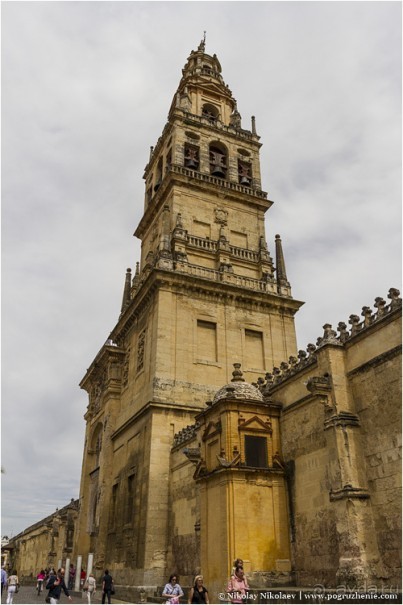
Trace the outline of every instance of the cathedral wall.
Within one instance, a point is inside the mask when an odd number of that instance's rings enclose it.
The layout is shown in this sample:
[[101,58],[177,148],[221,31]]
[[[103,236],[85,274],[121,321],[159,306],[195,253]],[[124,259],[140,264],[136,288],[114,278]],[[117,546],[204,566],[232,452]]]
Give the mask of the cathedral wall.
[[[104,508],[102,512],[105,517],[107,537],[105,552],[106,556],[105,564],[112,570],[118,581],[134,580],[137,576],[135,571],[144,567],[145,549],[144,535],[146,526],[146,510],[148,499],[148,495],[146,487],[148,478],[148,463],[150,455],[150,429],[145,415],[118,435],[113,441],[113,459],[106,487],[109,493],[109,506]],[[128,572],[131,577],[127,578]]]
[[18,555],[13,561],[13,567],[17,570],[20,580],[24,578],[34,578],[38,574],[40,570],[46,568],[49,558],[49,553],[51,550],[51,538],[50,533],[45,526],[40,529],[32,532],[24,532],[24,536],[20,543],[18,551]]
[[57,568],[59,560],[65,561],[67,557],[71,557],[76,526],[78,501],[73,500],[70,504],[25,530],[10,540],[8,546],[11,550],[11,568],[17,570],[20,581],[33,580],[42,569],[51,566]]
[[[336,521],[329,498],[330,483],[327,474],[329,454],[323,426],[324,418],[323,405],[317,400],[311,400],[284,412],[281,422],[282,450],[288,473],[291,503],[290,510],[293,562],[293,567],[297,572],[297,584],[304,585],[325,584],[332,585],[338,565],[338,545]],[[297,385],[289,384],[284,390],[291,389]],[[306,373],[303,380],[307,380]]]
[[[401,507],[401,344],[401,336],[399,314],[392,314],[388,317],[367,328],[342,346],[326,346],[315,351],[316,361],[274,388],[273,398],[283,403],[281,422],[282,450],[287,471],[290,494],[290,509],[293,561],[297,582],[301,585],[323,584],[334,587],[347,581],[392,585],[400,583]],[[305,390],[310,381],[326,375],[330,376],[328,389],[323,391]]]
[[371,500],[378,545],[384,569],[385,580],[392,584],[400,584],[401,564],[401,426],[401,353],[397,352],[393,357],[380,359],[376,365],[364,367],[350,376],[350,383],[357,411],[362,427],[365,468]]
[[157,341],[157,322],[158,308],[156,298],[151,299],[140,314],[138,320],[127,337],[126,348],[129,352],[126,374],[122,381],[122,386],[119,421],[122,425],[147,402],[152,399],[152,383],[155,372],[155,365]]
[[200,572],[200,507],[197,482],[192,479],[196,468],[183,453],[183,449],[197,447],[197,442],[193,440],[185,443],[172,451],[171,457],[169,487],[170,499],[169,525],[168,530],[171,537],[169,541],[166,574],[168,578],[171,573],[179,573],[182,585],[192,585],[195,575]]

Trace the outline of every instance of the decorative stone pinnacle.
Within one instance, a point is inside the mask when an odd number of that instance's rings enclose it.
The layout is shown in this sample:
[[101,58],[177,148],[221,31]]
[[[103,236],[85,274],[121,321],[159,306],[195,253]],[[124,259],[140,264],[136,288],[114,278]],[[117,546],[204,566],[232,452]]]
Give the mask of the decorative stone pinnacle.
[[316,345],[312,344],[314,343],[309,343],[306,348],[306,350],[310,356],[311,355],[316,351]]
[[402,300],[400,297],[400,292],[398,289],[394,288],[390,288],[388,294],[388,298],[391,299],[391,305],[390,303],[391,310],[395,310],[394,309],[402,306]]
[[341,344],[337,337],[337,332],[332,329],[332,325],[328,323],[327,323],[323,326],[324,332],[323,337],[319,337],[317,340],[317,346],[322,346],[322,345],[331,343],[332,344],[339,345]]
[[126,272],[124,289],[121,308],[121,314],[126,309],[130,302],[131,279],[131,269],[127,268]]
[[347,325],[343,322],[339,322],[337,329],[340,333],[340,342],[343,343],[349,338],[349,333],[347,329]]
[[252,134],[254,135],[258,134],[256,132],[256,121],[255,116],[252,116],[251,120],[252,124]]
[[240,371],[241,365],[240,363],[234,363],[233,366],[235,368],[233,372],[232,373],[233,377],[231,380],[231,382],[245,382],[245,379],[243,378],[243,374],[241,370]]
[[351,336],[353,336],[359,332],[361,328],[358,324],[359,324],[360,320],[359,316],[353,314],[349,316],[349,322],[351,325]]
[[282,247],[282,243],[280,235],[276,233],[275,238],[276,262],[276,269],[277,281],[279,285],[288,285],[284,256]]
[[382,317],[385,313],[385,309],[386,301],[381,297],[377,297],[376,296],[374,305],[377,309],[377,314],[378,318]]
[[373,319],[372,313],[372,309],[369,307],[366,306],[362,307],[362,312],[361,314],[364,318],[364,326],[366,327],[372,323]]

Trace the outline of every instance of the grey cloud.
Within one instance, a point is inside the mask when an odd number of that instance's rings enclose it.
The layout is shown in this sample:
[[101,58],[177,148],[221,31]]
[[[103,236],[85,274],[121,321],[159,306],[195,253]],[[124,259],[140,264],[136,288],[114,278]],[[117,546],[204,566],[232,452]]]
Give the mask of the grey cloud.
[[[87,399],[77,384],[111,330],[119,314],[125,270],[139,259],[140,244],[131,236],[143,212],[143,171],[150,149],[160,135],[187,56],[199,44],[207,17],[207,51],[218,55],[225,80],[232,90],[247,129],[254,114],[262,141],[261,162],[263,187],[275,202],[266,219],[268,245],[273,255],[275,232],[282,235],[288,274],[295,297],[306,301],[296,319],[299,348],[316,339],[324,322],[336,324],[400,283],[401,129],[401,7],[399,3],[237,2],[29,2],[2,4],[3,367],[2,428],[3,480],[3,533],[17,532],[78,495]],[[44,483],[56,479],[57,491],[50,495],[44,492]],[[36,469],[45,476],[44,482],[35,480]]]

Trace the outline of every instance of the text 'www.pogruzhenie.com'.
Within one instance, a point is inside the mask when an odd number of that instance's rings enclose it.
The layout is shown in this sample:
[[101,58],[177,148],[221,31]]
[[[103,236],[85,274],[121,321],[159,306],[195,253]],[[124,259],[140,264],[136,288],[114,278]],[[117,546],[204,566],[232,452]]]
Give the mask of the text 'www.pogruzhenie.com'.
[[335,591],[324,590],[304,591],[283,591],[264,590],[260,591],[247,592],[243,594],[234,592],[223,592],[218,595],[220,601],[230,602],[258,603],[266,601],[293,602],[297,604],[302,603],[350,602],[354,601],[371,602],[393,602],[398,603],[399,595],[397,591],[383,592],[385,591],[377,592],[373,591],[365,592],[351,590]]

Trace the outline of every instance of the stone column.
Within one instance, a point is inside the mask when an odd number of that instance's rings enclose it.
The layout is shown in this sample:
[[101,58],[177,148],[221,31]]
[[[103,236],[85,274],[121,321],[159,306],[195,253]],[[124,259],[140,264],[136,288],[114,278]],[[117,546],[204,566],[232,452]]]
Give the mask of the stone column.
[[58,562],[57,569],[54,571],[58,572],[56,571],[62,567],[62,559],[59,559]]
[[80,591],[80,578],[82,563],[82,557],[80,554],[77,558],[76,571],[75,582],[74,589],[76,592]]
[[69,580],[70,562],[70,558],[66,558],[65,568],[65,572],[64,579],[67,589],[69,585]]
[[87,568],[87,579],[91,572],[92,574],[93,564],[93,560],[94,556],[93,553],[89,553],[88,555]]

